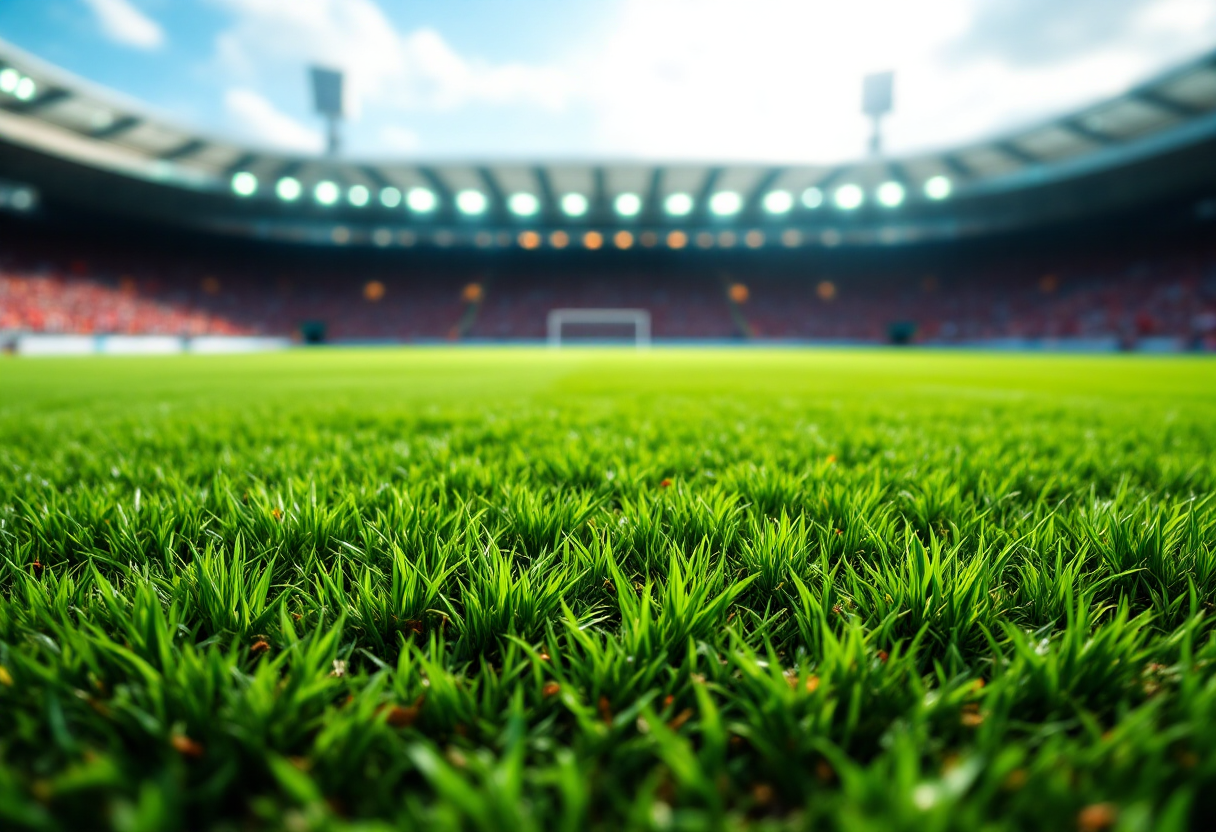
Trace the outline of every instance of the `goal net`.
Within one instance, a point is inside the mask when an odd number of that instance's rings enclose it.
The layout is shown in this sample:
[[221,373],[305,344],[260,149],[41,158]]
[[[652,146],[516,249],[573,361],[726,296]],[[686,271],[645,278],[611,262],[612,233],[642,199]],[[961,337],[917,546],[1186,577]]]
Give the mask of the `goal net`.
[[550,347],[558,348],[577,339],[583,341],[632,340],[639,349],[650,347],[651,320],[649,311],[642,309],[579,309],[565,308],[551,310],[548,314],[548,342]]

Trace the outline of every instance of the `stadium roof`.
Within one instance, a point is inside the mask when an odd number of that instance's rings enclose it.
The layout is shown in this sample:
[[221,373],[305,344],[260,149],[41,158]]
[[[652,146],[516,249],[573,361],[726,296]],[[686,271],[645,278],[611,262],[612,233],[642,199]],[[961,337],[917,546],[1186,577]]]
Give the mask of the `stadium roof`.
[[[413,159],[362,160],[298,155],[254,147],[194,131],[157,115],[140,105],[68,74],[0,41],[0,140],[47,155],[148,182],[274,208],[294,207],[315,219],[325,212],[368,227],[390,223],[469,230],[469,221],[493,227],[584,225],[618,227],[780,222],[790,227],[822,226],[824,217],[859,208],[889,216],[936,203],[996,195],[1076,178],[1216,138],[1216,53],[1185,65],[1100,104],[977,143],[909,156],[865,159],[834,165],[603,163],[434,163]],[[950,218],[950,234],[958,232],[958,217]]]

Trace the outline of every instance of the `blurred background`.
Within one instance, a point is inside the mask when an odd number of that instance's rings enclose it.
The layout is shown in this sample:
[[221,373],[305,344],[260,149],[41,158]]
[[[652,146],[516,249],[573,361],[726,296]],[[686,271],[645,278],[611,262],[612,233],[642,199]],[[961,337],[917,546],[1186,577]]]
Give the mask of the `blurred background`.
[[0,347],[20,354],[275,350],[298,344],[437,342],[808,343],[984,346],[1003,349],[1214,351],[1216,337],[1216,0],[926,0],[922,3],[699,0],[463,0],[459,3],[322,0],[8,0],[0,6]]

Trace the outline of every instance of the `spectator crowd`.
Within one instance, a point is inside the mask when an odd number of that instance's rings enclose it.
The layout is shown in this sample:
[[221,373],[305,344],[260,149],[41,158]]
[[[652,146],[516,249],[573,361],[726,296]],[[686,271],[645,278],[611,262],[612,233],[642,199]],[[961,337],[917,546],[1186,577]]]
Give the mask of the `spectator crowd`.
[[935,269],[907,266],[837,269],[753,257],[725,270],[710,257],[665,267],[624,260],[564,266],[555,261],[531,268],[520,257],[493,267],[414,266],[406,254],[395,260],[226,255],[212,259],[162,252],[127,253],[113,246],[85,250],[0,238],[0,332],[207,335],[298,335],[312,325],[334,341],[409,341],[463,338],[503,340],[544,338],[546,315],[553,308],[638,308],[650,311],[654,338],[703,340],[741,338],[811,341],[883,342],[900,326],[916,341],[934,343],[1108,339],[1128,347],[1149,338],[1183,347],[1216,350],[1216,249],[1196,244],[1132,253],[1077,253],[1054,258],[980,259]]

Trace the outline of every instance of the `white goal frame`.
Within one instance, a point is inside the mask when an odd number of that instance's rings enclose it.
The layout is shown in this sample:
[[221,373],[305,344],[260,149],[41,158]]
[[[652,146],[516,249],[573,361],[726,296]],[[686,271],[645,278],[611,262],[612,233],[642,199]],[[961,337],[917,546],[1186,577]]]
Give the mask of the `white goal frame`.
[[635,342],[638,349],[649,348],[651,341],[651,316],[649,311],[644,309],[576,308],[559,308],[550,310],[547,317],[548,344],[552,348],[562,348],[562,329],[567,324],[633,324],[635,331]]

